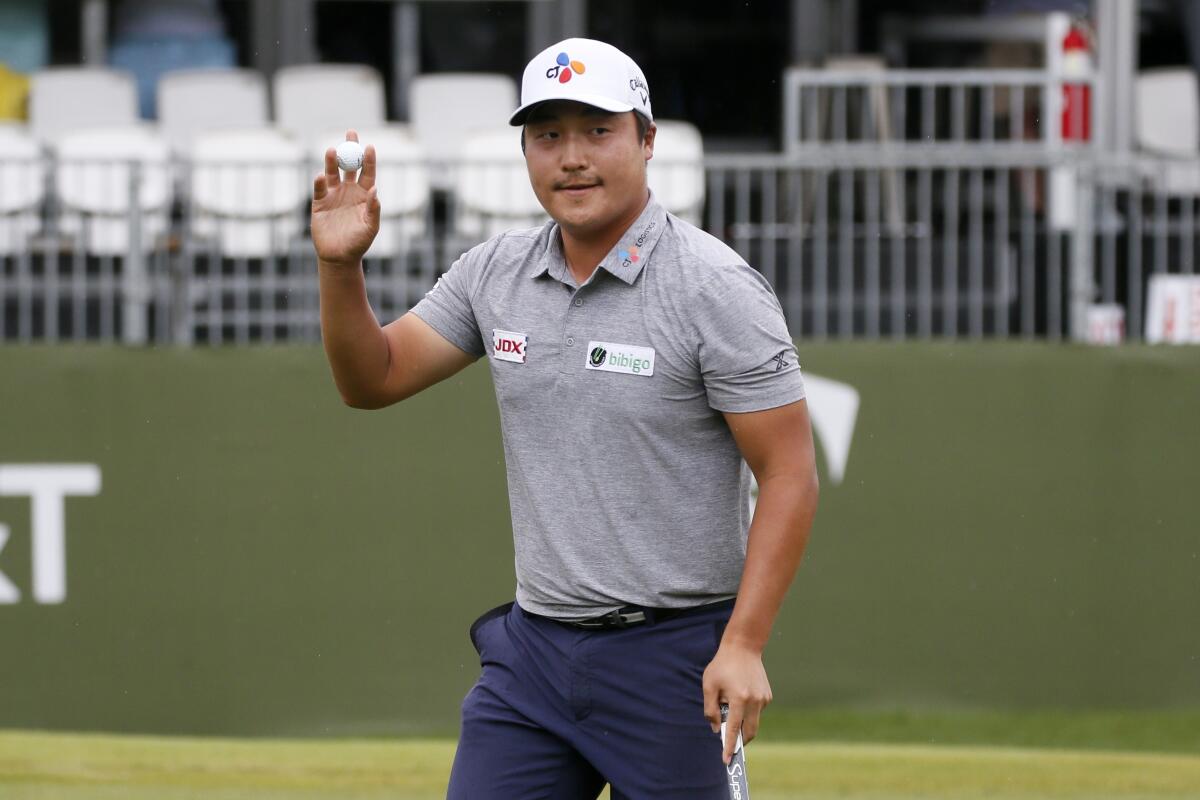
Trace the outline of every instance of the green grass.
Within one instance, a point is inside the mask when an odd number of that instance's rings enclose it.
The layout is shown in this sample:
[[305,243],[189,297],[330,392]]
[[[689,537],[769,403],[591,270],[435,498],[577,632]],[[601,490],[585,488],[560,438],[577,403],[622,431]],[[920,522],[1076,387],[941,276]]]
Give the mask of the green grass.
[[959,711],[955,712],[849,711],[842,709],[799,709],[771,707],[763,714],[762,735],[770,740],[996,746],[1188,753],[1200,756],[1200,711]]
[[[764,719],[763,739],[748,746],[748,765],[754,800],[1064,800],[1195,800],[1200,797],[1200,713],[859,713],[834,710],[795,712],[772,709]],[[416,800],[442,798],[455,744],[447,739],[340,740],[233,740],[0,731],[0,798],[11,800]]]

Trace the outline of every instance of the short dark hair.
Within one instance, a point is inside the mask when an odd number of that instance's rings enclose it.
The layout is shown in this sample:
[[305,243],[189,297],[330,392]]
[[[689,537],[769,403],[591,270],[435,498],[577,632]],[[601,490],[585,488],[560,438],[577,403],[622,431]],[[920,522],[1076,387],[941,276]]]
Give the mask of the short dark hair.
[[[649,119],[636,111],[632,111],[636,121],[639,142],[643,142],[651,124]],[[522,153],[525,153],[525,125],[521,125],[520,140]]]

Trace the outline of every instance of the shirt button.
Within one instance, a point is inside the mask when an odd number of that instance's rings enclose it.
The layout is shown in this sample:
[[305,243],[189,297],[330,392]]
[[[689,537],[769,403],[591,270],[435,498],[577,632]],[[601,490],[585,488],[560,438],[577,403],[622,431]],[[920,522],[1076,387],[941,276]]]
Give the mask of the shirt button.
[[568,346],[573,346],[575,341],[573,337],[569,337],[565,340]]
[[576,298],[574,301],[574,305],[578,307],[583,305],[583,300],[580,298]]

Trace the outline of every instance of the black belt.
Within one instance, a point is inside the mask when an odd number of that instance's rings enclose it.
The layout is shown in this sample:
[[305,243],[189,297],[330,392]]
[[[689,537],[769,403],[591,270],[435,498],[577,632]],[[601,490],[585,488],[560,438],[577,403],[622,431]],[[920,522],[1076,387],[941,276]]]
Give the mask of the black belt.
[[725,608],[733,608],[734,598],[705,605],[680,608],[652,608],[636,606],[626,606],[599,616],[581,620],[556,620],[573,627],[592,630],[607,629],[622,629],[647,624],[655,624],[670,619],[694,613]]

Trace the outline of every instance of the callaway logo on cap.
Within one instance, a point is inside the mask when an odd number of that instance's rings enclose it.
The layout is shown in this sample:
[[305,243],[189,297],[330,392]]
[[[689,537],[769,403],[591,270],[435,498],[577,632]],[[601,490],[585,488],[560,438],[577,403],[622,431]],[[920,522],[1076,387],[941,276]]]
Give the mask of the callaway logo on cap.
[[604,42],[581,38],[572,38],[551,45],[532,59],[526,67],[522,79],[521,105],[510,118],[510,125],[521,126],[534,105],[551,100],[573,100],[616,113],[635,111],[652,121],[648,86],[641,70],[633,60],[616,48]]

